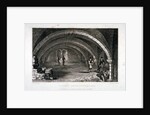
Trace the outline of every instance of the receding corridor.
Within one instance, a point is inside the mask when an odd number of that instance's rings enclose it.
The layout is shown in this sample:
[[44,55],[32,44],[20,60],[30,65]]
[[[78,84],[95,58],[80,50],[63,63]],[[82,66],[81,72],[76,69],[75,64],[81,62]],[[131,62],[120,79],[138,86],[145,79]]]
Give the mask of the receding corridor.
[[[34,81],[63,82],[95,82],[106,81],[110,82],[111,81],[117,81],[117,70],[118,56],[117,58],[118,52],[118,37],[117,39],[118,30],[116,29],[83,29],[79,28],[79,29],[75,28],[65,29],[38,28],[33,28],[33,66],[34,72],[33,77]],[[46,74],[45,71],[50,71]],[[54,78],[50,78],[50,76],[52,77]],[[41,69],[40,71],[38,70]]]

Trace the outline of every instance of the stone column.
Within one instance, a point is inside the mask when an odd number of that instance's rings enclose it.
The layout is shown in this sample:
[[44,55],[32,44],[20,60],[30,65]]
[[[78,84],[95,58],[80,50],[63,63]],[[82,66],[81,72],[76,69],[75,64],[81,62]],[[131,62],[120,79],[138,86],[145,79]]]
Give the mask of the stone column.
[[63,55],[61,48],[60,50],[60,65],[63,65],[62,61]]
[[97,66],[97,63],[96,58],[97,57],[93,56],[93,60],[95,65]]
[[109,65],[109,77],[108,81],[112,81],[112,61],[113,60],[109,59],[107,61]]

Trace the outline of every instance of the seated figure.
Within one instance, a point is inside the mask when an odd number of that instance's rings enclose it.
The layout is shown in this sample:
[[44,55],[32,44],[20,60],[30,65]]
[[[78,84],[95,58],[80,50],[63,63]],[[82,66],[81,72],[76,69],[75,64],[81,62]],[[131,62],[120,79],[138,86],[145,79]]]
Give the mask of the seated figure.
[[53,75],[53,71],[52,68],[49,68],[45,70],[45,78],[46,80],[50,79],[50,80],[54,79]]

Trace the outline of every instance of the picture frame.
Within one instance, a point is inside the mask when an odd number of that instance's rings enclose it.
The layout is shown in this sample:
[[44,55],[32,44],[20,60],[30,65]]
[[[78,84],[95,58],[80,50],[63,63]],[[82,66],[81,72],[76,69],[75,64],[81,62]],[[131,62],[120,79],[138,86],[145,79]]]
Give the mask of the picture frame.
[[[14,7],[18,6],[22,7],[25,6],[29,7],[33,6],[35,8],[38,6],[47,7],[51,7],[58,6],[56,2],[50,3],[50,1],[49,4],[54,4],[49,6],[47,3],[48,3],[48,2],[37,2],[35,6],[35,3],[31,2],[14,2],[6,1],[8,2],[3,2],[2,6],[2,10],[0,11],[3,11],[3,17],[1,22],[3,29],[2,27],[3,32],[2,33],[5,43],[6,43],[7,40],[7,42],[6,46],[9,47],[7,46],[9,41],[5,38],[8,38],[9,36],[7,33],[6,28],[9,29],[7,28],[9,24],[6,20],[9,18],[8,15],[7,11],[7,7]],[[124,3],[125,4],[121,3],[116,5],[114,2],[110,2],[108,6],[107,3],[103,1],[102,3],[103,5],[98,6],[96,2],[92,2],[92,4],[88,2],[87,1],[87,5],[83,7],[86,7],[90,5],[98,7],[105,7],[107,6],[112,7],[116,6],[118,7],[123,6],[121,7],[125,6],[124,7],[130,6],[135,7],[143,7],[144,9],[144,36],[143,40],[145,40],[145,38],[148,34],[148,33],[145,28],[147,27],[145,22],[146,18],[149,19],[148,14],[146,11],[149,9],[142,3],[144,2],[136,3],[138,2],[134,2],[130,3],[132,2]],[[3,96],[3,109],[10,109],[6,107],[8,107],[7,102],[10,100],[7,100],[7,96],[10,94],[7,90],[8,86],[7,86],[9,82],[7,81],[9,81],[8,77],[4,76],[6,75],[10,75],[7,72],[5,73],[4,74],[2,82],[4,88],[5,87],[3,91],[4,91]],[[148,80],[149,79],[144,76],[143,87],[144,94],[140,94],[144,96],[143,105],[143,109],[148,107],[146,105],[147,102],[145,101],[146,97],[147,94],[148,96],[148,91],[144,91],[146,90],[145,86],[146,82],[144,82]],[[67,3],[67,5],[61,2],[63,6],[68,6],[66,7],[70,6],[69,7],[73,6],[77,7],[77,5],[78,4],[73,4],[73,3],[69,5]],[[79,7],[83,6],[83,4],[82,2],[78,7],[81,6]],[[106,109],[110,109],[111,108],[107,108],[103,107]],[[9,61],[7,60],[8,61],[7,64],[9,64]],[[137,109],[142,109],[138,107]],[[98,108],[101,109],[102,109],[102,107]],[[4,59],[6,60],[6,56]],[[32,108],[34,107],[30,107],[28,108]],[[6,55],[9,56],[11,55]],[[44,106],[41,108],[42,109]],[[66,108],[65,106],[64,108]],[[83,108],[82,106],[81,108]],[[114,108],[116,108],[115,106]],[[132,106],[131,108],[133,108]]]

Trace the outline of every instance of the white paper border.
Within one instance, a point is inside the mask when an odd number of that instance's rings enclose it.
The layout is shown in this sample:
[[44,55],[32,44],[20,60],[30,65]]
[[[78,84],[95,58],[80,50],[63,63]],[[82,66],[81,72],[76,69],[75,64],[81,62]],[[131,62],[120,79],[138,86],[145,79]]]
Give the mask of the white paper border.
[[[8,7],[7,10],[7,107],[10,108],[75,108],[73,107],[84,108],[143,108],[143,62],[143,28],[143,7],[83,7],[79,7],[75,8],[73,7],[69,8],[53,7]],[[124,91],[77,91],[25,91],[24,88],[24,34],[24,23],[126,23],[126,90]]]
[[[102,91],[109,90],[125,90],[125,24],[85,24],[64,24],[60,23],[54,24],[43,24],[45,23],[39,24],[32,24],[27,23],[26,25],[25,23],[25,79],[25,90],[66,90],[104,90]],[[118,82],[32,82],[32,38],[32,28],[97,28],[101,29],[108,28],[113,28],[118,29],[118,77]]]

